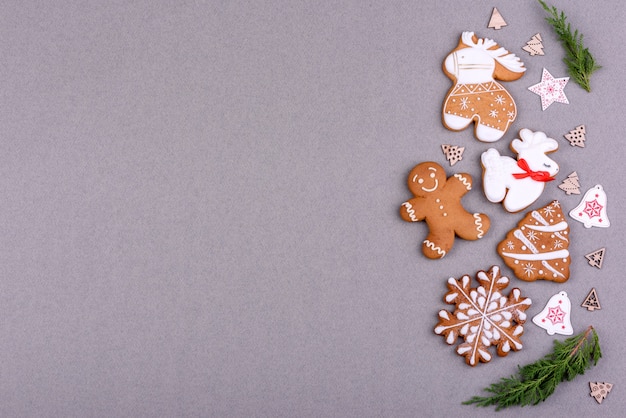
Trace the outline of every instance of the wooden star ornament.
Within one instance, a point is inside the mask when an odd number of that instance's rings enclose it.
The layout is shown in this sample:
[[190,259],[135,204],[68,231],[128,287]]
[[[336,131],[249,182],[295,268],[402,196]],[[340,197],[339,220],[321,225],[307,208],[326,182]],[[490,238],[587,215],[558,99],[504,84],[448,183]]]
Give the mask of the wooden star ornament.
[[541,97],[542,110],[546,110],[552,103],[557,102],[565,104],[570,104],[563,90],[569,79],[569,77],[554,78],[547,69],[543,68],[542,77],[541,82],[529,87],[528,89]]

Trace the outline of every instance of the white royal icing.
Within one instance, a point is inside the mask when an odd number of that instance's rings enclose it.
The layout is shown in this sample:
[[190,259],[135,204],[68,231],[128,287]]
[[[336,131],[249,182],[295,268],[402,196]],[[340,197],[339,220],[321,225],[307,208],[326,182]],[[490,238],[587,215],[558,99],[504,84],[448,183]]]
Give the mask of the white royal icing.
[[505,209],[510,212],[517,212],[529,206],[539,198],[545,187],[545,182],[533,180],[530,176],[522,178],[515,178],[513,174],[521,174],[525,172],[518,165],[517,160],[525,160],[532,171],[546,171],[551,177],[559,172],[559,165],[545,154],[558,149],[558,143],[553,139],[548,137],[542,132],[534,132],[528,129],[521,129],[520,134],[520,139],[513,139],[511,147],[518,154],[516,160],[508,156],[501,156],[497,150],[493,148],[489,149],[480,156],[483,167],[483,190],[487,199],[494,203],[502,202]]
[[553,225],[546,225],[542,226],[536,225],[525,225],[527,228],[542,232],[559,232],[565,230],[568,226],[566,222],[562,221],[557,224]]
[[[532,217],[545,226],[550,226],[549,222],[537,211],[532,211]],[[555,236],[567,242],[567,238],[566,238],[560,233],[568,228],[568,224],[564,221],[558,224],[562,229],[555,231]],[[543,209],[545,210],[549,208],[553,210],[553,207],[558,207],[559,205],[558,201],[555,201],[550,205]],[[530,225],[527,226],[531,227]]]
[[432,241],[428,240],[424,240],[423,243],[427,247],[434,251],[436,251],[441,257],[445,256],[446,252],[439,247],[435,245]]
[[523,261],[539,261],[559,259],[568,258],[569,254],[568,250],[558,250],[542,253],[525,254],[523,253],[509,253],[503,252],[502,254],[508,257]]
[[478,232],[478,238],[482,238],[484,234],[482,221],[479,213],[474,213],[473,216],[475,220],[474,222],[476,226],[476,228]]
[[417,217],[415,216],[415,212],[411,204],[407,202],[404,202],[403,205],[404,206],[406,207],[407,213],[409,216],[411,220],[411,221],[416,222],[418,221]]
[[466,190],[471,190],[471,186],[470,182],[466,181],[468,180],[460,174],[456,173],[458,174],[454,174],[454,178],[455,177],[460,180],[463,185],[468,189]]

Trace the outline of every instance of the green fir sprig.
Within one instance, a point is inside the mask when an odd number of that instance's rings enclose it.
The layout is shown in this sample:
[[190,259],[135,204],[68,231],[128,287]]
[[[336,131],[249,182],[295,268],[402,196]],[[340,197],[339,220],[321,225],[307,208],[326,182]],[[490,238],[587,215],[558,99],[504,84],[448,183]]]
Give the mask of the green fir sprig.
[[572,33],[569,23],[566,23],[566,17],[563,11],[559,12],[555,7],[550,7],[542,0],[538,0],[544,10],[551,15],[545,19],[554,29],[561,43],[566,51],[566,57],[563,59],[567,66],[569,74],[573,80],[588,92],[591,90],[590,83],[590,78],[592,73],[601,68],[601,66],[597,65],[593,57],[583,43],[583,35],[576,30]]
[[496,406],[496,410],[513,406],[535,405],[546,400],[555,390],[557,385],[564,380],[570,381],[578,375],[584,374],[585,370],[596,364],[602,356],[597,333],[590,325],[586,331],[561,342],[554,340],[554,351],[538,361],[519,368],[517,375],[504,378],[484,390],[493,394],[487,397],[475,396],[462,404],[473,404],[484,407],[489,406]]

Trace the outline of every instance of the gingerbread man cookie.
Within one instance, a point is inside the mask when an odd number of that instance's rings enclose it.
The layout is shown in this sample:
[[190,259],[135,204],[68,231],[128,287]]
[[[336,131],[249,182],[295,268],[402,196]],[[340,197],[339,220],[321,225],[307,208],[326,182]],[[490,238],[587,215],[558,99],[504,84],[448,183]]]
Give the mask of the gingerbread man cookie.
[[432,259],[442,258],[449,252],[453,245],[455,236],[468,240],[476,240],[483,237],[490,227],[490,221],[486,214],[467,212],[461,203],[461,198],[471,189],[472,179],[469,174],[459,173],[447,178],[445,171],[439,164],[432,162],[423,162],[413,168],[408,177],[408,187],[415,197],[403,203],[400,209],[400,216],[407,222],[425,221],[430,231],[422,245],[422,250],[425,256]]
[[445,59],[443,65],[444,73],[455,83],[444,99],[442,120],[445,127],[454,131],[459,131],[468,127],[471,123],[475,121],[475,137],[482,142],[494,142],[502,137],[516,117],[517,111],[513,98],[505,88],[495,80],[511,81],[519,79],[527,69],[516,55],[499,46],[494,40],[476,37],[473,32],[463,32],[457,46]]

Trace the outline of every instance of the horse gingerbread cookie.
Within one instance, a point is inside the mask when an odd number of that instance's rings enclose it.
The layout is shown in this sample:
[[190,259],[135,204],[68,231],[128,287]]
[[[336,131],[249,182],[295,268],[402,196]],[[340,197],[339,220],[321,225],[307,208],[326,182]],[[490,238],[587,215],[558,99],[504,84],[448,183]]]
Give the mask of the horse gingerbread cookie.
[[481,160],[483,171],[483,190],[488,200],[495,203],[502,202],[505,209],[509,212],[518,212],[528,207],[538,199],[544,190],[546,182],[552,181],[559,170],[559,165],[545,154],[558,150],[558,143],[543,132],[534,132],[528,129],[521,129],[520,134],[520,139],[514,139],[511,144],[511,149],[518,154],[517,160],[507,156],[501,156],[497,149],[491,148],[481,154]]
[[455,236],[468,240],[476,240],[482,238],[490,226],[490,220],[485,214],[471,213],[465,210],[461,203],[461,199],[472,187],[472,177],[468,174],[455,174],[448,178],[442,166],[433,162],[423,162],[413,168],[408,177],[408,186],[414,197],[401,205],[400,212],[402,219],[408,222],[425,221],[429,228],[429,233],[422,245],[422,250],[425,256],[432,259],[438,259],[443,257],[449,252],[453,245]]
[[444,60],[443,71],[454,83],[444,100],[442,116],[443,123],[446,128],[455,131],[466,129],[471,123],[475,122],[474,134],[477,139],[484,142],[493,142],[501,139],[517,115],[515,102],[507,90],[495,80],[512,81],[522,77],[526,69],[518,57],[488,38],[478,39],[473,32],[463,32],[457,46]]

